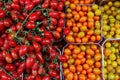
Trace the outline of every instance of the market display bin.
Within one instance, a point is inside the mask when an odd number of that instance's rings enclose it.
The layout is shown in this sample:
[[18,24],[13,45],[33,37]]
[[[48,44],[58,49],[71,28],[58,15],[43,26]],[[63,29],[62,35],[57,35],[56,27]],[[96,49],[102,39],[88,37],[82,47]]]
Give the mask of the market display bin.
[[104,55],[103,58],[103,79],[106,80],[110,80],[108,79],[113,80],[119,80],[120,78],[119,72],[120,70],[120,62],[119,64],[120,59],[119,54],[120,56],[119,52],[120,44],[120,39],[107,39],[107,41],[106,39],[102,45],[102,54]]
[[120,6],[119,2],[118,4],[119,0],[102,0],[99,5],[100,5],[100,8],[102,12],[101,19],[101,26],[102,36],[106,39],[120,39],[120,32],[119,34],[120,30],[119,32],[120,28],[119,30],[120,24],[119,25],[120,22],[119,15],[120,17],[119,13],[120,14],[119,8],[120,10]]
[[[60,80],[64,80],[62,78],[62,68],[61,67],[62,63],[60,61]],[[58,51],[60,55],[62,54],[59,48],[55,46],[56,50]]]
[[[97,48],[100,52],[99,53],[101,55],[101,59],[99,58],[99,64],[101,64],[99,65],[99,70],[101,73],[99,74],[100,76],[96,78],[99,78],[99,80],[103,80],[103,53],[102,53],[102,49],[101,46],[98,44],[97,43],[86,43],[86,44],[83,43],[83,44],[74,44],[73,42],[72,44],[67,44],[64,47],[62,51],[62,55],[66,55],[66,53],[64,51],[65,51],[65,49],[68,49],[68,46],[70,48],[70,45],[73,45],[75,47],[77,46],[78,47],[78,46],[86,46],[86,48],[88,48],[89,49],[91,47],[91,45],[94,45],[97,46]],[[63,77],[62,78],[63,78],[63,80],[67,80],[67,79],[65,79],[65,76],[64,76],[66,72],[63,71],[66,70],[66,68],[62,66],[64,65],[64,62],[63,63],[61,63],[61,66],[60,66],[62,70],[62,74],[64,74],[62,75]],[[98,63],[96,63],[96,61],[95,62],[94,55],[92,56],[92,59],[94,60],[93,65],[92,67],[94,66],[95,68],[96,64],[98,64]],[[70,66],[68,62],[69,62],[69,60],[66,61],[65,63],[68,63],[67,69],[69,69],[70,70]],[[88,58],[86,58],[87,57],[87,53],[86,52],[84,58],[87,59],[85,62],[86,63],[88,59]],[[69,55],[70,57],[68,59],[74,56],[72,56],[75,53],[71,52],[71,55]],[[76,69],[78,68],[76,67],[76,61],[74,61],[75,64],[71,64],[72,65],[75,66]],[[82,72],[79,73],[79,71],[74,72],[80,75]],[[84,66],[84,63],[80,64],[83,68],[85,67],[83,67]],[[85,76],[87,76],[87,77],[84,78],[88,79],[87,73]],[[81,52],[82,52],[83,49],[81,48]],[[96,55],[98,52],[95,52]],[[82,61],[82,59],[80,59]],[[93,70],[94,68],[92,68]],[[83,79],[80,79],[83,80]],[[86,70],[84,69],[84,70]],[[86,51],[86,50],[85,51]],[[97,51],[97,50],[96,51]],[[82,54],[82,53],[81,53]],[[101,65],[101,66],[100,66]],[[98,66],[97,66],[98,67]],[[91,67],[90,68],[91,68]],[[89,73],[89,72],[88,72]],[[73,73],[74,74],[74,73]],[[97,76],[98,76],[98,75]]]
[[[67,25],[68,20],[72,20],[74,17],[74,15],[72,15],[72,17],[71,18],[67,18],[67,15],[69,15],[68,9],[71,7],[67,6],[66,5],[65,14],[66,12],[66,17],[65,21],[66,23],[64,29],[64,36],[63,36],[65,41],[68,43],[100,43],[102,40],[102,36],[101,32],[102,34],[101,27],[101,17],[99,14],[99,20],[95,20],[92,18],[94,21],[95,26],[94,24],[93,27],[94,28],[96,29],[94,30],[93,30],[93,34],[91,36],[93,37],[91,38],[87,35],[88,30],[90,30],[92,29],[88,27],[88,24],[90,23],[86,23],[86,25],[84,23],[86,22],[81,22],[75,21],[72,26],[73,27],[70,27],[71,34],[74,34],[72,35],[74,39],[74,41],[70,41],[70,40],[67,35],[66,33],[65,35],[65,31],[66,29],[65,28],[69,27],[67,26],[68,24]],[[77,30],[73,31],[74,23],[75,23],[75,27],[78,27],[76,25],[78,24],[79,25],[80,23],[80,26],[85,26],[87,27],[87,31],[83,30],[82,31],[82,27],[81,30],[80,28],[78,32],[75,31]],[[77,38],[78,33],[83,34],[84,31],[85,36],[84,37],[86,37],[86,36],[89,37],[87,40],[86,42],[86,38],[83,39],[83,37],[81,38]],[[92,5],[88,4],[90,5],[87,5],[83,4],[85,5],[83,5],[79,4],[75,6],[79,6],[82,7],[86,6],[90,8],[91,8],[93,4]],[[80,13],[78,12],[76,13],[80,14],[80,19],[83,18],[84,16],[82,17]],[[92,41],[93,39],[92,38],[97,39],[96,40],[97,41]],[[87,11],[85,16],[88,17],[87,16],[88,12]],[[86,19],[86,21],[90,21],[92,20]],[[74,13],[74,10],[73,13],[71,12],[70,14],[73,14]],[[99,4],[98,6],[98,11],[99,9]],[[95,32],[97,33],[95,34],[94,35]],[[82,11],[81,9],[80,12]],[[94,11],[93,13],[95,13]],[[84,11],[83,12],[84,14]],[[98,34],[97,32],[98,31]],[[80,33],[81,32],[83,33]],[[96,37],[96,35],[97,37],[97,38]],[[98,39],[100,40],[97,40]]]

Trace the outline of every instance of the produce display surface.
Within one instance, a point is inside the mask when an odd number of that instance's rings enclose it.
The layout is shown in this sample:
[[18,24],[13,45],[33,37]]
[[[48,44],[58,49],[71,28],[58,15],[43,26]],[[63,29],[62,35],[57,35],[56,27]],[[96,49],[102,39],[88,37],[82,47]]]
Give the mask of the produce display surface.
[[0,80],[120,80],[120,0],[0,0]]

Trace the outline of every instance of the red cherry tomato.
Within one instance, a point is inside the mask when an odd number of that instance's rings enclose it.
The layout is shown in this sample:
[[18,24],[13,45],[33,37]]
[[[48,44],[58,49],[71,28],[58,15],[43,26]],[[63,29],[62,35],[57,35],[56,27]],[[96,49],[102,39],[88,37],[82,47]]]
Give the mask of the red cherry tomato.
[[27,3],[26,2],[25,9],[28,10],[32,10],[34,8],[34,4],[31,2]]
[[50,6],[52,9],[56,9],[58,6],[58,2],[55,0],[56,1],[52,1],[50,2]]
[[66,56],[62,55],[61,55],[58,57],[59,61],[64,62],[67,60]]
[[6,12],[4,10],[0,9],[0,18],[4,18],[6,16]]
[[31,21],[30,21],[26,23],[26,28],[31,30],[35,28],[35,23]]
[[26,59],[26,68],[33,68],[30,66],[33,66],[35,62],[34,59],[35,58],[29,57]]
[[56,11],[53,11],[49,12],[49,15],[50,17],[58,19],[59,17],[59,13]]
[[60,18],[62,19],[59,19],[58,24],[59,27],[64,27],[65,22],[64,19]]
[[24,45],[20,47],[19,54],[21,56],[25,55],[28,51],[28,46],[26,45]]
[[7,64],[5,67],[6,70],[8,71],[12,71],[16,70],[16,69],[15,65],[11,64]]
[[62,11],[64,7],[64,6],[63,2],[59,2],[58,5],[57,11],[58,9],[58,11]]
[[42,80],[51,80],[50,77],[51,76],[44,76],[43,75]]
[[67,27],[65,28],[64,29],[64,33],[65,35],[69,34],[70,30],[71,29]]
[[41,52],[37,52],[39,53],[36,53],[36,56],[38,60],[41,64],[44,64],[44,60]]

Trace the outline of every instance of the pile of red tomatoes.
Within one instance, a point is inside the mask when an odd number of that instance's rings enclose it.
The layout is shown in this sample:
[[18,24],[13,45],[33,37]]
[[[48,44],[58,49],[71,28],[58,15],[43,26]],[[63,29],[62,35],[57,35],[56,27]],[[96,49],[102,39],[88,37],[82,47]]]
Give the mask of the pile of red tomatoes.
[[0,76],[0,80],[52,80],[60,80],[60,61],[65,61],[67,57],[63,56],[60,56],[59,51],[56,47],[53,46],[53,42],[54,43],[61,39],[62,35],[62,29],[64,26],[64,21],[65,15],[63,11],[64,7],[64,3],[60,1],[54,0],[7,0],[4,0],[0,1],[0,71],[1,75]]

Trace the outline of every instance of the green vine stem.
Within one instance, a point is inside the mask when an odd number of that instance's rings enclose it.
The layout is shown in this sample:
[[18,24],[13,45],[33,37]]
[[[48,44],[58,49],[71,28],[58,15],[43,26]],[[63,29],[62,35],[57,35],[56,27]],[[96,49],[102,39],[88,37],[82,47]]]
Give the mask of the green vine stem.
[[21,25],[19,30],[16,32],[15,37],[17,37],[17,36],[20,32],[22,27],[26,22],[28,18],[30,15],[31,14],[37,9],[35,8],[41,7],[39,5],[35,7],[29,14],[26,18]]
[[9,73],[2,67],[1,68],[2,70],[13,79],[16,80],[18,79],[16,79]]

